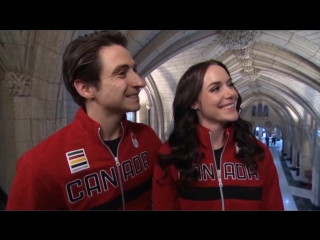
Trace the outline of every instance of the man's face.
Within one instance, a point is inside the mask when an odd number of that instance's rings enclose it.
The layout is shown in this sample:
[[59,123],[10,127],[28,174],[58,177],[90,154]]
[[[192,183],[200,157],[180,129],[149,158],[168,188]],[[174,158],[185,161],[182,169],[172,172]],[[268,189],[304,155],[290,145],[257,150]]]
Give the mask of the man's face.
[[139,96],[138,95],[141,89],[146,86],[145,81],[136,73],[136,65],[129,51],[123,47],[118,45],[114,45],[112,46],[105,47],[100,50],[100,58],[102,69],[100,76],[100,87],[94,91],[94,101],[109,112],[123,114],[127,112],[131,112],[138,111],[140,108]]

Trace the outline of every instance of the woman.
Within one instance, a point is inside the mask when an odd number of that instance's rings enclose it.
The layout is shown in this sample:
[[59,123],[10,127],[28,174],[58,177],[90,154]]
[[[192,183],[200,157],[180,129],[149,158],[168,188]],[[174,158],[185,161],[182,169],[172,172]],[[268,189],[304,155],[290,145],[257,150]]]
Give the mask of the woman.
[[179,81],[173,105],[175,127],[168,140],[159,150],[159,161],[155,164],[153,186],[153,210],[284,210],[277,171],[271,154],[268,148],[251,133],[251,127],[250,123],[240,118],[239,114],[241,102],[241,98],[234,86],[229,72],[225,65],[218,61],[212,60],[200,63],[189,68]]

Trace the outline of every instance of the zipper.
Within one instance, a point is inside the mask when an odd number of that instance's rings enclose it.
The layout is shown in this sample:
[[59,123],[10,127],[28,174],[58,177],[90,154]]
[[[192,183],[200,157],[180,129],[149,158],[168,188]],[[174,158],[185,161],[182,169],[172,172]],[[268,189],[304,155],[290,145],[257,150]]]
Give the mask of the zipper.
[[[118,157],[116,157],[113,154],[109,147],[105,144],[101,138],[100,133],[101,127],[99,127],[98,130],[98,135],[100,139],[104,146],[106,146],[112,155],[115,161],[117,168],[118,175],[120,186],[122,200],[123,210],[125,210],[125,205],[124,192],[121,177],[120,167],[120,163]],[[123,133],[123,136],[121,138],[117,148],[117,156],[118,156],[119,152],[119,147],[123,139],[124,135]],[[121,122],[122,131],[124,134],[124,129],[122,124]]]
[[[222,158],[225,148],[229,138],[229,133],[227,133],[227,140],[223,148],[220,158],[220,165],[219,169],[221,170],[218,170],[215,157],[214,151],[213,147],[212,147],[212,151],[214,160],[214,162],[218,175],[218,180],[220,192],[221,200],[221,207],[223,212],[225,209],[224,201],[223,188],[222,190],[223,186],[221,175],[221,172]],[[210,130],[209,134],[211,146],[212,146],[212,139],[211,131]]]

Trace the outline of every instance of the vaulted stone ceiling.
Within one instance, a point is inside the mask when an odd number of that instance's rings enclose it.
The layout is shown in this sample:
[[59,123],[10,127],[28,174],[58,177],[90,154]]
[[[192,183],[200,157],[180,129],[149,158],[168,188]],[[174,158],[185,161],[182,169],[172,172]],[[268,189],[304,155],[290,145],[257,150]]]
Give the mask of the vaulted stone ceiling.
[[[147,31],[143,30],[121,30],[129,38],[129,48],[138,64],[139,70],[143,77],[152,76],[159,90],[164,105],[171,106],[176,85],[180,77],[192,64],[209,59],[217,59],[225,63],[229,69],[236,86],[243,98],[243,108],[249,107],[252,102],[263,100],[275,109],[287,120],[296,122],[307,121],[310,116],[320,125],[320,31],[292,30],[273,31],[269,30],[258,31],[240,30],[234,31],[226,30],[222,31],[214,30],[153,30]],[[80,35],[92,31],[81,31]],[[168,121],[170,108],[166,117]]]
[[[254,31],[248,30],[127,30],[121,30],[128,38],[129,42],[128,46],[138,65],[138,70],[143,77],[151,76],[159,90],[165,113],[165,121],[169,121],[173,97],[177,83],[184,72],[195,63],[210,59],[217,59],[225,63],[229,69],[238,90],[243,98],[243,110],[249,109],[252,103],[260,101],[266,102],[277,111],[286,121],[307,122],[310,117],[320,125],[320,30],[258,30]],[[92,32],[93,30],[66,31],[67,35],[73,38]],[[27,58],[20,62],[28,63]],[[28,34],[27,31],[20,34]],[[27,57],[33,58],[32,54]],[[6,63],[1,62],[1,66]]]

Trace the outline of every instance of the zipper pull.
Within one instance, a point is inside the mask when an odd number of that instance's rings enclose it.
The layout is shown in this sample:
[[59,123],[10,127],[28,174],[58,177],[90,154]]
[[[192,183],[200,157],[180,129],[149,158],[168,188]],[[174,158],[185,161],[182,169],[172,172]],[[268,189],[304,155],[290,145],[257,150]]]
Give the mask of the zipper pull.
[[223,187],[223,185],[221,179],[221,178],[218,179],[219,183],[219,187]]
[[222,181],[221,178],[221,173],[219,169],[218,171],[218,177],[219,187],[223,187]]
[[119,163],[118,157],[115,157],[116,166],[120,166],[120,161]]

